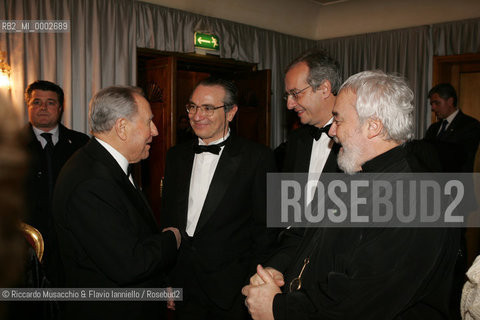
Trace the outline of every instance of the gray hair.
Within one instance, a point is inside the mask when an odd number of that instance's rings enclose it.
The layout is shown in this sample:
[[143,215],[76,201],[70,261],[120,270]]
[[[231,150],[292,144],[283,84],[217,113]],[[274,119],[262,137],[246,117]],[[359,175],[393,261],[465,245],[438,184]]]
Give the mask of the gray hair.
[[387,74],[382,71],[366,71],[358,73],[348,78],[339,90],[350,90],[356,94],[356,108],[359,118],[362,123],[369,118],[379,119],[383,125],[383,133],[387,140],[392,140],[398,142],[403,142],[412,138],[413,120],[413,106],[412,102],[414,97],[413,93],[403,77]]
[[89,106],[89,124],[92,133],[98,133],[110,131],[113,127],[117,119],[124,118],[131,120],[137,113],[138,107],[135,101],[135,94],[143,95],[141,89],[136,87],[122,86],[112,86],[100,90],[91,100]]
[[303,53],[289,64],[287,71],[299,63],[305,62],[309,68],[309,74],[307,78],[307,82],[311,87],[314,92],[326,79],[331,83],[331,92],[335,95],[337,94],[341,83],[340,67],[338,62],[327,55],[324,51],[317,49],[312,49]]
[[225,92],[225,96],[223,100],[224,105],[225,113],[229,112],[235,105],[238,105],[238,89],[234,82],[230,80],[217,77],[211,76],[205,79],[204,79],[197,84],[192,92],[199,86],[205,86],[209,87],[214,86],[219,86],[223,88]]

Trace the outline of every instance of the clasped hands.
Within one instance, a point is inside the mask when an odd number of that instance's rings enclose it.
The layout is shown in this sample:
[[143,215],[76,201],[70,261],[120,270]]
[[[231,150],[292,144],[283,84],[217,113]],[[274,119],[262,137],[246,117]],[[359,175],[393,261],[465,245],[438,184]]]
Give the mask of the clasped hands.
[[274,319],[273,314],[273,300],[276,294],[281,293],[281,288],[284,284],[284,278],[282,273],[275,269],[270,267],[264,268],[259,264],[257,267],[257,273],[250,278],[250,284],[242,288],[242,294],[246,296],[245,300],[245,304],[247,307],[250,314],[254,320],[269,320]]

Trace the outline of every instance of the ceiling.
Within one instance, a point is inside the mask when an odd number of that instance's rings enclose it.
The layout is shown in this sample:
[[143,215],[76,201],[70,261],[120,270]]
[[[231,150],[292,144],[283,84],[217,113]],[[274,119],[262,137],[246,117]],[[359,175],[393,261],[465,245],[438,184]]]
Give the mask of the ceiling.
[[141,0],[143,1],[212,17],[220,18],[279,32],[315,40],[396,29],[415,26],[480,17],[480,0],[341,0],[329,5],[322,5],[317,2],[332,1],[330,0]]

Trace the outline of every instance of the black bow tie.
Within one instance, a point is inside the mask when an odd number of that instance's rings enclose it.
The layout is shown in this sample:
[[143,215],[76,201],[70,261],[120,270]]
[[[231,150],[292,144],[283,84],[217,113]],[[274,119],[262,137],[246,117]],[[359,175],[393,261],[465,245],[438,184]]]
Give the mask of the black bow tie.
[[326,133],[328,137],[328,132],[331,126],[331,124],[329,124],[321,128],[319,128],[314,126],[310,126],[310,133],[315,140],[318,141],[320,138],[322,133]]
[[198,154],[205,152],[210,152],[210,153],[218,155],[220,153],[221,149],[221,147],[225,145],[228,139],[226,139],[220,143],[212,145],[200,145],[196,144],[194,147],[194,151],[197,155]]

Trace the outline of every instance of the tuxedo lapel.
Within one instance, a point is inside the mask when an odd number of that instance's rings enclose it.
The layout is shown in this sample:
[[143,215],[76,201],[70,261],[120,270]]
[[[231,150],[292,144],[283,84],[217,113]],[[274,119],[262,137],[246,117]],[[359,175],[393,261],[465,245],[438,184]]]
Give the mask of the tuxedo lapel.
[[309,168],[310,161],[313,143],[313,138],[306,130],[304,133],[305,136],[301,139],[299,139],[297,144],[296,153],[292,156],[298,157],[295,163],[294,172],[308,172]]
[[211,217],[217,209],[227,190],[231,183],[233,183],[234,177],[241,163],[241,155],[242,157],[241,146],[236,141],[235,137],[231,136],[231,141],[227,143],[222,153],[220,158],[209,188],[196,229],[195,233],[198,233],[201,229]]
[[187,148],[182,152],[182,156],[179,157],[176,164],[179,169],[174,171],[176,175],[175,180],[177,194],[175,195],[176,201],[179,207],[179,212],[176,214],[180,215],[179,226],[179,230],[186,230],[187,219],[188,213],[188,208],[190,188],[190,184],[193,166],[194,156],[193,145]]

